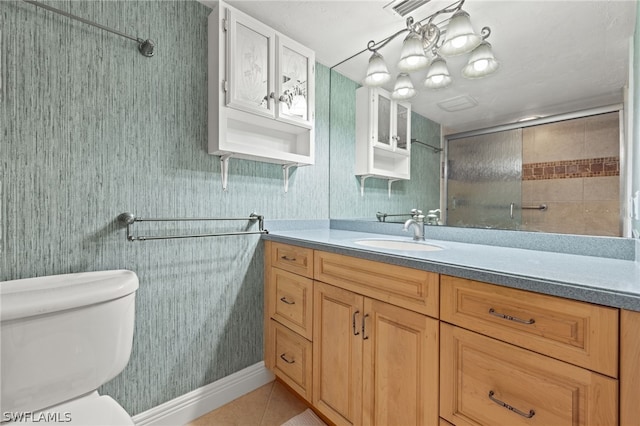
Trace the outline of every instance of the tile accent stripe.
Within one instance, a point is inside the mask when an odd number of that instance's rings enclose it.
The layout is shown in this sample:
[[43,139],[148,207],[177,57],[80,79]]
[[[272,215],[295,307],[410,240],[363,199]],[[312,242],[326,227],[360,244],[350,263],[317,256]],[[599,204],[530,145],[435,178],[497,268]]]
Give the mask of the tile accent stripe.
[[564,179],[571,178],[600,177],[609,176],[619,176],[620,172],[620,164],[619,157],[603,157],[597,158],[536,163],[522,164],[523,175],[522,180],[528,180]]

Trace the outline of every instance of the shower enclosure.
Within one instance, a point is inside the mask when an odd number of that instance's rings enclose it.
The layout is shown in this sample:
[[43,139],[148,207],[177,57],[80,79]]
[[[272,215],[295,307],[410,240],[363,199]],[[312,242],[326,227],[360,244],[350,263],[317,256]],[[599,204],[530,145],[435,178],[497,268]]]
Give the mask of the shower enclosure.
[[447,205],[447,225],[461,227],[476,227],[502,229],[520,229],[522,222],[521,200],[522,196],[522,128],[474,136],[448,139],[445,168],[445,181]]

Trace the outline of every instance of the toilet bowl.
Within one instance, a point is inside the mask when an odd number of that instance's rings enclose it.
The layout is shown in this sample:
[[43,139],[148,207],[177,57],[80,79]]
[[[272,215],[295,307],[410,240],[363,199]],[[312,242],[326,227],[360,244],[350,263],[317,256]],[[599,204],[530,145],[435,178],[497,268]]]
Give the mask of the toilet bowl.
[[128,362],[132,347],[134,323],[135,293],[138,287],[138,279],[135,273],[127,270],[116,270],[57,275],[0,282],[0,374],[1,379],[0,400],[0,422],[14,422],[18,425],[39,424],[55,424],[95,426],[102,425],[109,426],[134,425],[128,413],[111,397],[98,395],[97,389],[120,373]]

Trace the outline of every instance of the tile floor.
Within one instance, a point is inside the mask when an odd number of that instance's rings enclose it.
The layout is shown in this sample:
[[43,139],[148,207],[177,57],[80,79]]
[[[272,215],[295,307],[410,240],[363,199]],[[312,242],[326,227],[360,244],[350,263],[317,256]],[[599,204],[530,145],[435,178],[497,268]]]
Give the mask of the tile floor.
[[279,426],[291,418],[301,413],[307,409],[306,405],[278,381],[274,381],[255,390],[193,421],[185,426]]

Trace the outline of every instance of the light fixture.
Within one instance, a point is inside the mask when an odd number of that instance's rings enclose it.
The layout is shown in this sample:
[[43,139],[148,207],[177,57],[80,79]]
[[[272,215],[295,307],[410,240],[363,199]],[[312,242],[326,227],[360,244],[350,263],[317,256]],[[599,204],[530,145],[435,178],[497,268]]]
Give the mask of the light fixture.
[[398,63],[398,69],[406,72],[419,70],[425,68],[429,63],[429,59],[426,57],[423,46],[422,38],[417,32],[410,31],[403,43],[399,62]]
[[400,73],[397,77],[391,97],[397,100],[406,100],[412,98],[416,93],[415,89],[409,76],[407,73]]
[[470,79],[480,78],[496,71],[499,66],[498,60],[497,62],[492,52],[490,42],[482,41],[480,45],[475,48],[471,53],[467,66],[464,67],[462,71],[463,76]]
[[445,40],[438,52],[445,56],[453,56],[470,52],[482,42],[482,37],[475,33],[471,24],[469,14],[462,10],[458,10],[453,15],[447,27]]
[[437,55],[431,64],[423,85],[428,88],[433,89],[437,89],[447,87],[453,82],[446,64],[446,61]]
[[[377,87],[386,84],[390,79],[390,74],[382,56],[378,51],[401,34],[408,33],[403,42],[397,67],[399,72],[392,95],[396,99],[408,99],[416,94],[409,73],[417,71],[430,66],[422,86],[429,89],[439,89],[447,87],[453,82],[443,56],[453,56],[471,52],[470,58],[463,72],[463,76],[470,79],[480,78],[495,72],[499,65],[492,53],[491,46],[485,39],[492,33],[489,27],[483,27],[479,34],[475,32],[471,24],[469,14],[462,9],[465,0],[459,0],[416,23],[412,17],[406,18],[406,27],[378,42],[370,40],[366,48],[372,53],[364,82],[366,86]],[[451,14],[450,18],[438,24],[433,23],[437,16]],[[429,65],[429,57],[433,58]]]
[[373,87],[381,86],[388,82],[391,78],[390,74],[382,56],[376,51],[374,51],[370,59],[367,71],[367,75],[364,82],[365,85]]

